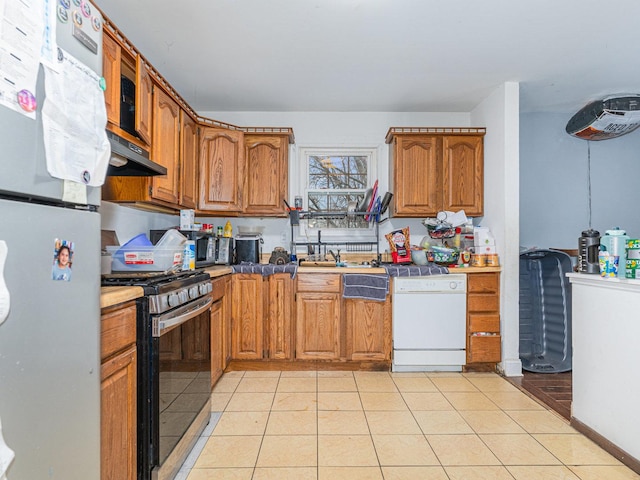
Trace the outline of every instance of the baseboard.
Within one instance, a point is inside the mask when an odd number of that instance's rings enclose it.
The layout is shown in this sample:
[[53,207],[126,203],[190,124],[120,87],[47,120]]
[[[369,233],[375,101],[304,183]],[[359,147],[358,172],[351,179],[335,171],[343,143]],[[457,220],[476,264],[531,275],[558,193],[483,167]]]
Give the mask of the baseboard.
[[519,358],[516,360],[504,360],[496,366],[499,373],[506,377],[522,376],[522,364]]
[[617,459],[636,473],[640,474],[640,461],[623,450],[614,444],[609,440],[574,417],[571,416],[570,425]]

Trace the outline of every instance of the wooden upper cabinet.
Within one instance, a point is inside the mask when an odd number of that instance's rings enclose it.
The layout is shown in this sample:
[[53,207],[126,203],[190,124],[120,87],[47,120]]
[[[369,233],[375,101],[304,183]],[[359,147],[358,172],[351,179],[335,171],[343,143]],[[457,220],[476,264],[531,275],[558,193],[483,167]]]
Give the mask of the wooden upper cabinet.
[[401,217],[415,217],[434,216],[441,210],[457,211],[463,209],[468,216],[483,216],[483,137],[485,132],[483,128],[440,129],[436,128],[401,128],[390,128],[386,141],[390,144],[390,181],[394,195],[392,209],[393,215]]
[[180,108],[174,100],[160,88],[155,88],[153,95],[153,123],[152,160],[168,169],[166,175],[152,177],[152,197],[177,206],[179,202],[179,166],[180,144]]
[[121,48],[115,40],[104,30],[103,37],[103,74],[106,84],[106,88],[104,93],[107,116],[107,121],[115,125],[120,125],[120,105],[121,85],[120,74],[121,70],[122,52]]
[[254,216],[260,215],[279,216],[286,216],[284,201],[288,191],[288,134],[279,135],[269,134],[244,134],[245,143],[246,171],[242,214]]
[[150,75],[139,53],[136,58],[136,72],[135,93],[136,97],[135,120],[135,127],[141,139],[148,144],[152,143],[152,122],[153,114],[152,110],[153,100],[153,83]]
[[392,174],[395,205],[394,214],[400,216],[424,216],[426,212],[436,212],[441,208],[440,193],[442,189],[441,170],[437,141],[437,137],[401,137],[394,140],[393,149],[393,157]]
[[200,187],[198,209],[203,212],[223,212],[229,214],[239,214],[242,210],[242,189],[245,167],[244,132],[212,127],[201,127],[200,134],[200,161],[199,165]]
[[443,210],[454,211],[464,210],[467,215],[478,216],[483,215],[483,136],[445,136],[442,138],[443,146]]
[[180,117],[180,146],[181,150],[180,161],[180,185],[179,194],[180,198],[179,202],[182,207],[195,210],[197,201],[197,167],[198,155],[197,132],[197,123],[183,110],[181,110]]
[[[103,74],[106,84],[104,95],[108,123],[107,128],[122,136],[133,143],[143,147],[151,144],[152,136],[152,79],[148,68],[145,64],[140,54],[123,46],[118,37],[114,37],[111,31],[105,28],[103,35]],[[129,79],[135,86],[134,98],[135,108],[135,127],[136,135],[122,129],[121,124],[122,77]]]

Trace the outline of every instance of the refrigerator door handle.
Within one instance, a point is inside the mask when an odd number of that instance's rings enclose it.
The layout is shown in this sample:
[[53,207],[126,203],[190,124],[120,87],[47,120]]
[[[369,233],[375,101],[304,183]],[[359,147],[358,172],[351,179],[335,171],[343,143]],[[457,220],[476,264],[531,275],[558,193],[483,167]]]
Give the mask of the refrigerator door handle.
[[210,295],[182,307],[175,311],[168,312],[162,315],[153,318],[153,337],[159,337],[189,320],[208,310],[213,302],[212,298]]

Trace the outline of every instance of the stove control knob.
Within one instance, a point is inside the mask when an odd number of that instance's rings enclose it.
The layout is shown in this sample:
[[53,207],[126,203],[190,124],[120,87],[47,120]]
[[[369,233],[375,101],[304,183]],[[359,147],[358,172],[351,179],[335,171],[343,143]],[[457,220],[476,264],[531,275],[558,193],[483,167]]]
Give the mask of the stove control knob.
[[192,299],[198,298],[199,292],[198,286],[194,286],[189,289],[189,297]]
[[180,300],[177,294],[174,293],[170,295],[169,296],[168,300],[169,306],[174,307],[180,304]]
[[206,289],[207,284],[205,283],[203,283],[199,285],[199,291],[200,295],[205,295],[207,292],[207,287]]
[[209,282],[207,283],[206,284],[206,293],[211,293],[213,289],[212,286],[213,285]]
[[179,300],[180,298],[180,303],[186,303],[189,299],[189,295],[187,290],[185,289],[183,290],[181,290],[178,294]]

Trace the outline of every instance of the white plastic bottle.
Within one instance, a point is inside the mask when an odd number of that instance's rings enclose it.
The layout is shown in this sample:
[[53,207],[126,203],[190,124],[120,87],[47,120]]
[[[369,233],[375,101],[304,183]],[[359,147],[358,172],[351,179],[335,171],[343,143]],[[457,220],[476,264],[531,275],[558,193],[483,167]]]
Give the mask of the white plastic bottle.
[[617,278],[625,278],[626,268],[626,245],[629,238],[624,230],[622,230],[617,226],[614,230],[605,230],[605,235],[601,237],[600,242],[601,247],[611,255],[618,256],[618,271]]

